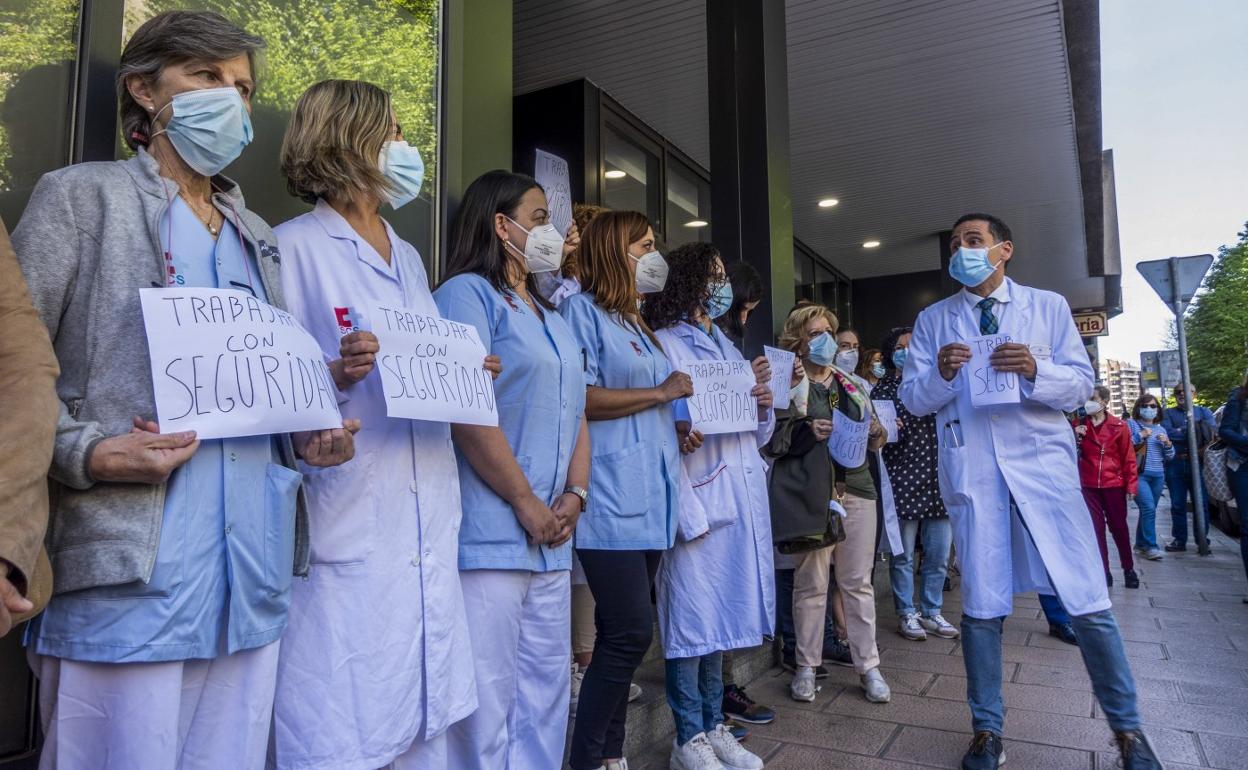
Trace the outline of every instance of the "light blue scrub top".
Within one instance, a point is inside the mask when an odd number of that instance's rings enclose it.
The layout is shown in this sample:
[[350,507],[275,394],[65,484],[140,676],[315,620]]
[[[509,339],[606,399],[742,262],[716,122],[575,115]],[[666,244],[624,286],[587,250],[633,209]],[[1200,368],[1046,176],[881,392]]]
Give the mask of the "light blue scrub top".
[[[574,544],[579,549],[628,550],[667,550],[675,541],[680,456],[674,426],[673,405],[663,404],[625,417],[588,421],[592,450],[590,494],[587,509],[578,522]],[[672,373],[666,355],[643,331],[598,307],[592,294],[581,293],[565,299],[558,308],[582,347],[586,385],[612,389],[645,389],[657,387]]]
[[[584,411],[585,395],[581,350],[563,318],[556,311],[544,310],[540,317],[514,292],[501,293],[478,274],[461,274],[450,279],[433,294],[442,316],[475,327],[487,351],[501,358],[504,371],[494,384],[501,429],[537,497],[549,504],[562,494]],[[459,539],[459,569],[502,569],[544,572],[571,569],[571,542],[556,548],[532,545],[510,506],[477,474],[457,446],[463,516]]]
[[[271,436],[204,440],[189,462],[173,472],[168,482],[156,561],[150,581],[87,589],[56,596],[31,630],[36,652],[74,660],[116,663],[203,659],[264,645],[277,640],[285,627],[293,567],[295,499],[302,475],[281,465]],[[167,261],[170,286],[230,288],[251,292],[262,301],[268,301],[253,257],[245,252],[237,230],[227,220],[215,242],[197,217],[178,196],[160,228],[161,243],[173,258]]]

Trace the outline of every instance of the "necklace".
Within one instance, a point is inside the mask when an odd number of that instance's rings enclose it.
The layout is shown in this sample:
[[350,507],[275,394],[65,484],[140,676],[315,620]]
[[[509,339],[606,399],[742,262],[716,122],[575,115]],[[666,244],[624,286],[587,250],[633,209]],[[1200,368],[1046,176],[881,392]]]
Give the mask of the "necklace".
[[220,226],[214,225],[214,221],[218,212],[215,207],[209,204],[209,213],[207,218],[201,215],[195,206],[190,203],[189,199],[186,199],[189,207],[196,216],[204,225],[208,230],[211,236],[215,238],[219,234]]

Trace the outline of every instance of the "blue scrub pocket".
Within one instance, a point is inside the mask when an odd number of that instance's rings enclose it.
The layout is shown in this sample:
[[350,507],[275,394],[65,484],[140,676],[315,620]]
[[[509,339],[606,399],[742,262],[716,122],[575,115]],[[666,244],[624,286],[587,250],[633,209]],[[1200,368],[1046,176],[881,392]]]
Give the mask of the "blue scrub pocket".
[[265,584],[275,595],[289,590],[293,575],[295,535],[295,515],[298,490],[303,478],[303,474],[279,464],[269,463],[266,472],[264,519],[265,565]]
[[651,442],[643,441],[616,451],[593,456],[591,460],[591,501],[596,514],[623,518],[643,516],[650,510],[654,494],[654,475],[658,473],[662,458],[655,453]]

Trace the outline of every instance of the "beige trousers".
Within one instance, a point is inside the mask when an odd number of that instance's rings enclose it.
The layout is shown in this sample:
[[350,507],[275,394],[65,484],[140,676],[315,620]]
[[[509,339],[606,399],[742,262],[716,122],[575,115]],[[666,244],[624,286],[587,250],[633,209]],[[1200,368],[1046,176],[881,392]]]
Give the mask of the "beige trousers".
[[829,576],[833,546],[794,555],[795,569],[793,581],[793,613],[796,648],[796,661],[798,666],[816,667],[822,663],[826,611],[829,598]]
[[593,652],[596,638],[596,631],[594,615],[596,605],[588,584],[572,584],[571,589],[572,604],[571,609],[571,638],[573,655],[589,654]]
[[846,631],[855,669],[860,675],[879,666],[880,661],[876,640],[876,614],[874,590],[871,581],[871,572],[875,556],[877,515],[875,502],[847,493],[841,502],[848,515],[843,521],[847,539],[833,546],[833,557],[837,588],[843,597]]

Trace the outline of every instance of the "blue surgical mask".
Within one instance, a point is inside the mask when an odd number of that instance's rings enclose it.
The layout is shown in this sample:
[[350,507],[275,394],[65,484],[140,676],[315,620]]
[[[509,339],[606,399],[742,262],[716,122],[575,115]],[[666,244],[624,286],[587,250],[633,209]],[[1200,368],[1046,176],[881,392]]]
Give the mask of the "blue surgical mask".
[[733,301],[732,285],[726,281],[717,281],[709,284],[710,295],[704,303],[704,309],[708,316],[713,319],[719,318],[730,309]]
[[418,148],[411,146],[405,141],[389,141],[383,147],[379,160],[379,165],[382,175],[393,185],[394,191],[387,196],[391,206],[396,210],[418,197],[423,181],[425,166]]
[[885,376],[886,372],[885,366],[881,362],[872,363],[871,374],[877,378],[881,378]]
[[1001,262],[993,263],[989,260],[989,252],[1005,243],[1004,241],[987,248],[973,248],[961,247],[952,256],[949,267],[949,274],[960,283],[968,287],[981,286],[994,272]]
[[166,109],[172,108],[172,115],[164,128],[153,133],[152,139],[164,132],[184,162],[191,168],[202,175],[211,177],[219,173],[237,158],[253,138],[253,130],[249,114],[239,92],[231,86],[187,91],[174,95],[171,101],[154,116],[153,121]]
[[828,332],[818,334],[808,345],[807,359],[812,363],[818,366],[824,367],[832,365],[836,354],[836,343]]
[[896,348],[892,355],[892,360],[898,371],[904,370],[908,355],[908,348]]
[[847,372],[853,372],[857,367],[859,359],[859,354],[858,350],[852,349],[840,350],[836,355],[834,362],[836,366]]
[[1157,416],[1157,407],[1141,407],[1140,411],[1140,415],[1142,419],[1149,421],[1155,420]]

